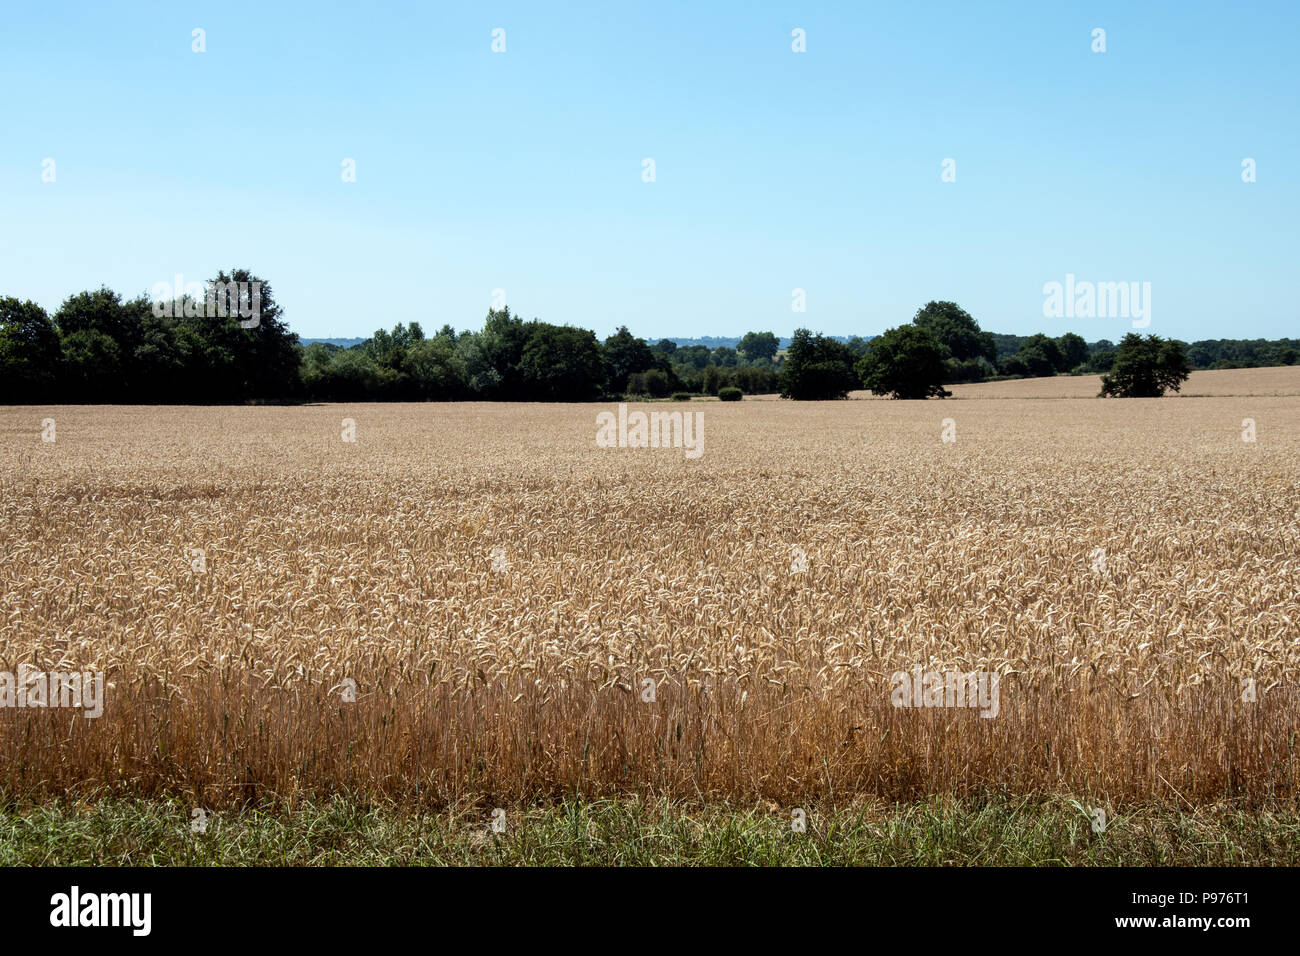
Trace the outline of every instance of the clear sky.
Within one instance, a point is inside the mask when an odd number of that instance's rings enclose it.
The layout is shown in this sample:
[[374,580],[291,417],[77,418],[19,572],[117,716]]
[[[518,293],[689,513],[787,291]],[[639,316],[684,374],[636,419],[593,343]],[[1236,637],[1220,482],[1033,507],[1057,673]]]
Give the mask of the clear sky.
[[[224,268],[247,267],[270,282],[292,328],[307,337],[360,336],[401,320],[478,329],[497,288],[517,314],[609,333],[622,323],[645,337],[741,334],[750,329],[872,335],[908,320],[927,299],[955,299],[991,331],[1121,337],[1130,320],[1044,318],[1044,283],[1077,280],[1151,282],[1151,332],[1183,338],[1300,336],[1294,284],[1300,268],[1300,2],[870,2],[466,3],[92,2],[6,3],[0,34],[0,291],[55,309],[66,295],[102,284],[132,295],[179,274],[198,282]],[[1242,159],[1255,159],[1257,182],[1242,182]],[[806,313],[792,311],[793,289],[806,290]],[[806,31],[806,53],[792,52],[794,28]],[[192,52],[194,28],[205,30],[206,53]],[[1106,52],[1093,53],[1093,29],[1105,29]],[[343,182],[343,159],[355,159],[356,182]],[[956,182],[940,181],[947,158],[955,160]],[[495,28],[505,29],[505,52],[492,52]],[[643,182],[643,159],[655,160],[655,182]],[[54,182],[42,181],[44,160],[54,159]]]

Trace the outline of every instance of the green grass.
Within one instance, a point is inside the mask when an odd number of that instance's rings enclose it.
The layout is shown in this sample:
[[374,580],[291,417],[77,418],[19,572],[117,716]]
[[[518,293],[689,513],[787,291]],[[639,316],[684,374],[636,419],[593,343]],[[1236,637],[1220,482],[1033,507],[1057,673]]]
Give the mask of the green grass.
[[867,805],[831,811],[808,807],[806,833],[792,832],[790,808],[693,807],[665,802],[614,801],[570,802],[544,807],[507,809],[505,834],[489,832],[490,808],[468,807],[435,814],[406,812],[399,806],[367,806],[341,799],[291,810],[214,813],[208,817],[206,833],[192,832],[190,806],[177,802],[106,798],[92,802],[34,806],[11,802],[0,805],[0,865],[264,865],[629,865],[819,866],[1048,865],[1300,865],[1300,815],[1222,807],[1191,811],[1151,807],[1109,813],[1105,833],[1094,834],[1081,806],[1069,800],[994,797],[977,801],[934,801],[901,805]]

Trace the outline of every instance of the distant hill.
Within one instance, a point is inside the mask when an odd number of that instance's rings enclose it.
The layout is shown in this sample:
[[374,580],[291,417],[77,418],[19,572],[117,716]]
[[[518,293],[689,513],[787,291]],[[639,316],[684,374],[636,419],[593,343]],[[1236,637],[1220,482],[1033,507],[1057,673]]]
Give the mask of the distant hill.
[[[664,339],[673,342],[679,347],[704,346],[710,349],[722,348],[722,347],[735,349],[742,338],[738,336],[731,337],[725,336],[707,336],[690,338],[671,336],[654,336],[647,339],[648,343],[653,344]],[[790,341],[784,338],[780,340],[783,348]]]
[[[741,340],[741,336],[706,336],[693,338],[669,336],[655,336],[646,340],[653,344],[665,338],[681,347],[703,345],[711,350],[722,347],[735,349]],[[369,337],[359,338],[312,338],[300,337],[299,341],[304,347],[317,342],[349,348],[369,340]],[[779,348],[785,350],[791,342],[790,337],[780,337]],[[849,336],[828,336],[841,342],[849,342]],[[876,336],[863,336],[868,341]]]
[[300,338],[299,341],[304,347],[316,343],[320,343],[334,345],[343,348],[349,348],[367,341],[369,337],[363,338]]
[[[667,336],[663,337],[653,337],[647,341],[653,344],[665,338],[675,343],[679,347],[688,347],[702,345],[712,350],[722,347],[735,349],[741,340],[740,336],[730,337],[722,337],[708,336],[692,338]],[[789,348],[791,337],[779,337],[779,348],[783,350]],[[834,335],[828,337],[844,343],[849,342],[850,336]],[[863,336],[868,342],[876,336]]]

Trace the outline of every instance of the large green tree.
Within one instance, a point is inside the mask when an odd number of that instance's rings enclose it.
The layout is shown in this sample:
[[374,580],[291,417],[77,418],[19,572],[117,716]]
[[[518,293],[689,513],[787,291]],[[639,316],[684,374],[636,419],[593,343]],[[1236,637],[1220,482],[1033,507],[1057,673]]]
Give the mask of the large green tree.
[[150,377],[151,370],[139,351],[146,342],[153,312],[146,296],[128,300],[104,286],[97,290],[78,293],[66,298],[53,318],[62,338],[63,368],[69,400],[83,402],[148,401],[158,397],[159,383]]
[[1169,389],[1178,392],[1191,373],[1184,344],[1176,340],[1167,340],[1154,335],[1142,336],[1129,332],[1119,344],[1110,373],[1103,376],[1101,396],[1118,397],[1161,397]]
[[12,297],[0,297],[0,403],[40,402],[56,397],[55,388],[61,364],[61,344],[58,330],[42,307],[31,301],[21,301]]
[[743,336],[738,344],[737,350],[746,362],[753,362],[765,360],[772,361],[777,353],[779,346],[779,339],[773,332],[758,332],[750,331]]
[[1065,372],[1072,371],[1087,361],[1089,351],[1087,343],[1082,336],[1072,332],[1068,332],[1055,339],[1062,359],[1060,370]]
[[583,329],[536,322],[530,324],[531,332],[523,351],[520,366],[524,388],[532,400],[549,401],[587,401],[598,397],[605,386],[605,364],[601,347],[593,332]]
[[455,347],[455,334],[442,331],[432,339],[421,339],[413,343],[403,357],[402,370],[409,380],[413,397],[426,400],[451,400],[463,397],[466,388],[464,367],[458,359]]
[[997,354],[996,344],[992,334],[982,331],[978,323],[969,313],[954,302],[946,301],[930,301],[920,308],[915,315],[912,324],[930,333],[947,353],[944,357],[961,362],[983,358],[990,363],[996,362]]
[[62,337],[61,399],[70,402],[115,403],[129,400],[129,395],[123,387],[120,370],[126,366],[122,351],[112,337],[95,329],[83,328]]
[[656,356],[644,339],[632,335],[626,326],[621,326],[615,334],[605,339],[604,352],[608,381],[608,387],[612,392],[621,393],[627,390],[628,377],[632,374],[646,371],[656,367]]
[[[177,321],[177,335],[187,353],[188,372],[191,378],[191,400],[218,402],[287,398],[293,395],[300,380],[301,351],[296,338],[283,320],[283,309],[276,301],[270,283],[245,269],[236,269],[228,273],[221,271],[208,284],[204,302],[183,310],[184,314]],[[241,291],[248,297],[243,303],[238,300]]]
[[914,324],[909,324],[890,329],[871,341],[869,352],[858,362],[857,371],[864,386],[877,395],[890,395],[897,399],[923,399],[931,397],[946,397],[951,394],[942,387],[945,377],[945,350],[932,333]]
[[521,319],[512,314],[508,305],[499,310],[490,309],[483,328],[473,339],[481,355],[468,362],[475,368],[474,385],[479,397],[492,399],[517,400],[526,397],[522,387],[519,365],[529,333]]
[[799,400],[825,400],[846,398],[849,391],[857,387],[858,379],[853,367],[857,356],[846,344],[819,333],[815,335],[805,328],[795,330],[779,379],[781,397]]
[[151,314],[150,302],[143,297],[133,300],[124,300],[120,294],[102,286],[99,290],[79,292],[65,299],[55,316],[55,321],[63,335],[84,331],[100,332],[113,339],[119,347],[132,352],[142,337],[144,315]]
[[1047,377],[1055,374],[1062,369],[1064,359],[1057,341],[1040,332],[1021,340],[1019,348],[1015,354],[1003,360],[1001,367],[1002,374],[1032,377]]

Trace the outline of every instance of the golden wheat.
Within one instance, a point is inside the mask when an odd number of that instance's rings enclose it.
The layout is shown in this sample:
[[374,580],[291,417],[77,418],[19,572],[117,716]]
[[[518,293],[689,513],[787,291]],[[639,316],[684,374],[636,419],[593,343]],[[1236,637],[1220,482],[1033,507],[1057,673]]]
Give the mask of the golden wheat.
[[[225,408],[0,408],[0,669],[103,670],[108,681],[102,718],[64,709],[0,708],[0,758],[9,791],[45,794],[92,788],[184,793],[210,804],[268,795],[286,801],[339,788],[439,802],[474,794],[502,800],[639,791],[705,798],[793,800],[1010,789],[1091,791],[1123,799],[1292,801],[1297,790],[1300,662],[1300,399],[1266,397],[1147,401],[1101,400],[690,404],[705,417],[704,456],[687,461],[679,449],[596,448],[595,415],[609,406],[460,404]],[[1000,711],[891,707],[891,674],[914,668],[1000,674]],[[356,420],[356,442],[341,441],[341,419]],[[1242,441],[1242,419],[1256,421],[1257,441]],[[40,440],[45,418],[58,423],[55,442]],[[940,440],[948,417],[957,440]]]

